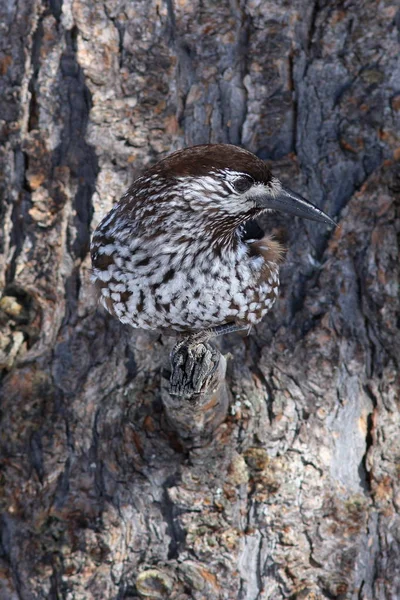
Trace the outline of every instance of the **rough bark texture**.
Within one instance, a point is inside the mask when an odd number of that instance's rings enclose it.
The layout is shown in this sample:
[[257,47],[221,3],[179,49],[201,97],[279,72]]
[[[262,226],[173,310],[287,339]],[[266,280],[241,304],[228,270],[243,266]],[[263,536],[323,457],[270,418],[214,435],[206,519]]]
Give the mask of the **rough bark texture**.
[[[222,0],[23,0],[1,1],[0,67],[1,311],[1,501],[0,600],[64,599],[83,600],[154,598],[252,600],[310,599],[395,600],[400,597],[399,368],[400,91],[399,14],[395,0]],[[161,399],[162,375],[173,342],[122,326],[98,308],[90,285],[88,247],[91,231],[142,168],[181,146],[206,142],[238,143],[270,161],[275,175],[336,217],[341,226],[330,235],[323,226],[275,215],[264,224],[288,245],[280,298],[273,312],[247,338],[233,333],[220,342],[221,353],[229,354],[227,384],[233,399],[227,415],[208,442],[189,448],[167,420]]]

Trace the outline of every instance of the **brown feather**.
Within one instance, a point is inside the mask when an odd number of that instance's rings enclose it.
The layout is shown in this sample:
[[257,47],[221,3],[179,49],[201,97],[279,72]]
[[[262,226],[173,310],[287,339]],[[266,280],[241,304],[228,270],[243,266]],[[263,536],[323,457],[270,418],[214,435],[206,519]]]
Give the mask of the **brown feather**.
[[270,235],[266,235],[260,240],[251,243],[250,245],[253,251],[258,254],[262,255],[266,263],[275,263],[279,265],[283,262],[284,258],[285,250],[283,246],[276,240]]

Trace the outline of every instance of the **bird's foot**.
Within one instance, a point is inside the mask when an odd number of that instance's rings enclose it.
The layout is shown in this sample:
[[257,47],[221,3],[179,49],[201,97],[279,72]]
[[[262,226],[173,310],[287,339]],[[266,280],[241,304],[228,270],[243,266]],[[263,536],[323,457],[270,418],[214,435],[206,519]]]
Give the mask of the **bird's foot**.
[[210,337],[215,337],[231,333],[248,330],[246,331],[249,336],[252,326],[250,325],[240,325],[233,323],[226,323],[226,324],[212,328],[206,331],[212,332],[211,333]]
[[248,335],[250,333],[252,326],[250,325],[241,325],[233,323],[228,323],[207,329],[185,336],[181,343],[195,344],[200,343],[205,343],[214,337],[218,337],[223,335],[240,331],[247,331]]
[[240,325],[233,323],[227,323],[225,324],[186,335],[178,342],[174,348],[175,353],[183,346],[192,347],[198,344],[205,344],[214,337],[218,337],[227,334],[242,331],[247,331],[247,336],[251,333],[252,325]]

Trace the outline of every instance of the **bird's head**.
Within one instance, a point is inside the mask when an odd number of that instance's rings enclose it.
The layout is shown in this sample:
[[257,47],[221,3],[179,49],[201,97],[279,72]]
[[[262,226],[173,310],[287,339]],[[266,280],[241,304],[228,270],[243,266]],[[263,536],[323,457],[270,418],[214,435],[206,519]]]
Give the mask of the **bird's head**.
[[283,185],[269,170],[264,162],[252,153],[236,146],[227,144],[208,144],[190,147],[174,153],[159,162],[146,172],[144,180],[146,184],[152,181],[156,184],[155,191],[161,193],[164,181],[164,191],[172,191],[177,212],[197,213],[198,217],[213,219],[216,223],[229,222],[240,224],[268,210],[274,210],[335,226],[335,221],[307,200]]

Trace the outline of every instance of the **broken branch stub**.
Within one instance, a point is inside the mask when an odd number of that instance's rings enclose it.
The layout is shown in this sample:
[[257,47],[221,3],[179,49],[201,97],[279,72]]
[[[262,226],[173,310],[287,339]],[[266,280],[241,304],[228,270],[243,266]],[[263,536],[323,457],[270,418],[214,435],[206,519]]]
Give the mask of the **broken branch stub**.
[[226,360],[215,347],[207,343],[189,341],[176,344],[170,355],[171,370],[164,370],[162,386],[162,400],[169,423],[178,434],[180,438],[188,444],[196,444],[209,439],[215,430],[226,417],[229,403],[229,395],[225,380],[226,368]]

